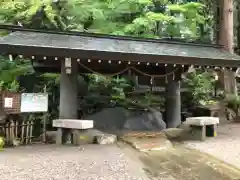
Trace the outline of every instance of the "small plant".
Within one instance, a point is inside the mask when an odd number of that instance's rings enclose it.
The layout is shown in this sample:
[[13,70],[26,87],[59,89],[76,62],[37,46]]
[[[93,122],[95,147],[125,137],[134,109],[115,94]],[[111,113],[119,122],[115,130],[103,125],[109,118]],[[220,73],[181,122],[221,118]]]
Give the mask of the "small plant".
[[1,136],[0,137],[0,150],[3,150],[5,143],[5,138]]
[[8,88],[7,86],[8,91],[13,92],[18,92],[19,90],[19,83],[15,80],[13,81],[10,83],[9,82]]
[[194,102],[192,103],[195,104],[203,104],[201,105],[207,104],[208,101],[212,100],[212,93],[214,89],[214,86],[215,80],[212,74],[208,72],[194,71],[196,72],[189,73],[184,81],[184,83],[189,92],[188,95],[188,101]]
[[238,111],[240,107],[240,97],[239,95],[231,94],[233,95],[228,95],[225,99],[224,101],[227,103],[228,108],[231,108],[237,115],[238,113]]

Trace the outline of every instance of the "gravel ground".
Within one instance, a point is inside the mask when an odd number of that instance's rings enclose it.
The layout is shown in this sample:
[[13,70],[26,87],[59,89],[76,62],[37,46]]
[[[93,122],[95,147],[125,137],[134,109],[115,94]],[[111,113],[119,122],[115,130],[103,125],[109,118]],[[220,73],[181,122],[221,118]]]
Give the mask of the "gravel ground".
[[80,147],[64,146],[59,147],[54,145],[33,145],[31,146],[5,149],[3,152],[0,152],[0,179],[3,180],[148,180],[148,178],[142,169],[141,164],[128,157],[120,148],[115,145],[106,146],[90,145]]
[[207,140],[202,142],[200,141],[189,141],[185,142],[188,147],[196,149],[209,154],[223,161],[236,167],[240,169],[240,124],[236,124],[231,123],[233,124],[228,124],[220,125],[218,128],[218,133],[217,137],[212,138],[208,138]]

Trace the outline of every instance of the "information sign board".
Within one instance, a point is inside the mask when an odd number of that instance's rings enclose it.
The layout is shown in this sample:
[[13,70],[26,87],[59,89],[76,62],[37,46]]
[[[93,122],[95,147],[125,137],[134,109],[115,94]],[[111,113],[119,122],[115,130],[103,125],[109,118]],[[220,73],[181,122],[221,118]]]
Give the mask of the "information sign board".
[[21,96],[21,111],[22,113],[31,112],[47,112],[48,110],[48,94],[46,93],[22,93]]

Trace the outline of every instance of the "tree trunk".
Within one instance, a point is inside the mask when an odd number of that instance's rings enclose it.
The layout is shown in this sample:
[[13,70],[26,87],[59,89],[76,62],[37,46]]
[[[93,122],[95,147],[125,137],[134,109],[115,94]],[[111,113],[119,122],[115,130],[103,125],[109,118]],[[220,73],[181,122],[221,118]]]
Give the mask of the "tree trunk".
[[[223,49],[231,53],[234,53],[233,45],[234,43],[234,38],[233,31],[234,33],[233,18],[233,0],[219,0],[219,29],[219,35],[217,41],[217,43],[223,47]],[[223,85],[223,89],[224,89],[226,95],[231,94],[236,94],[237,92],[235,74],[234,72],[231,72],[225,69],[226,70],[222,70],[222,75],[220,76],[220,80]]]
[[220,28],[221,13],[221,2],[218,0],[213,1],[215,2],[215,6],[213,6],[214,16],[215,24],[214,28],[215,26],[215,30],[214,39],[215,43],[220,44],[219,39],[220,41],[220,30],[221,26]]
[[238,1],[236,6],[237,12],[237,23],[236,21],[237,25],[237,51],[236,52],[239,56],[240,52],[240,1]]
[[219,20],[220,29],[218,43],[218,44],[223,46],[224,49],[231,53],[235,53],[233,51],[233,42],[234,38],[233,34],[234,30],[233,23],[233,0],[220,0],[220,5],[219,3],[220,9],[220,17],[219,15],[220,21]]

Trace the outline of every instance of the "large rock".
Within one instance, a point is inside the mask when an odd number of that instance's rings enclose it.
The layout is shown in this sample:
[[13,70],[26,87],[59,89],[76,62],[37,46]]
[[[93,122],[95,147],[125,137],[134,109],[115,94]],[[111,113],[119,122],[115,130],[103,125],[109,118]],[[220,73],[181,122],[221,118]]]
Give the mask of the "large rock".
[[107,133],[100,135],[96,136],[96,140],[97,144],[103,145],[110,144],[114,144],[117,140],[117,136],[112,134],[105,134]]
[[136,130],[140,131],[147,130],[153,130],[160,131],[166,128],[166,125],[164,121],[161,113],[159,110],[152,108],[151,107],[150,112],[131,111],[121,107],[116,107],[114,108],[107,108],[99,112],[89,116],[85,117],[85,119],[90,119],[94,121],[94,128],[108,132],[111,132],[111,130]]
[[114,107],[116,108],[108,108],[104,109],[101,111],[89,116],[88,116],[83,119],[89,119],[94,121],[94,128],[102,130],[103,130],[122,129],[125,121],[126,121],[126,112],[124,108],[118,107]]
[[157,125],[160,129],[166,129],[166,124],[164,120],[163,119],[163,115],[162,114],[158,109],[150,108],[150,111],[153,117],[153,120],[151,121],[156,121]]
[[125,130],[126,129],[133,130],[161,130],[166,129],[166,125],[164,121],[163,120],[162,113],[157,110],[152,108],[151,110],[150,108],[150,112],[143,112],[142,114],[135,116],[131,117],[128,119],[126,121],[124,125]]

